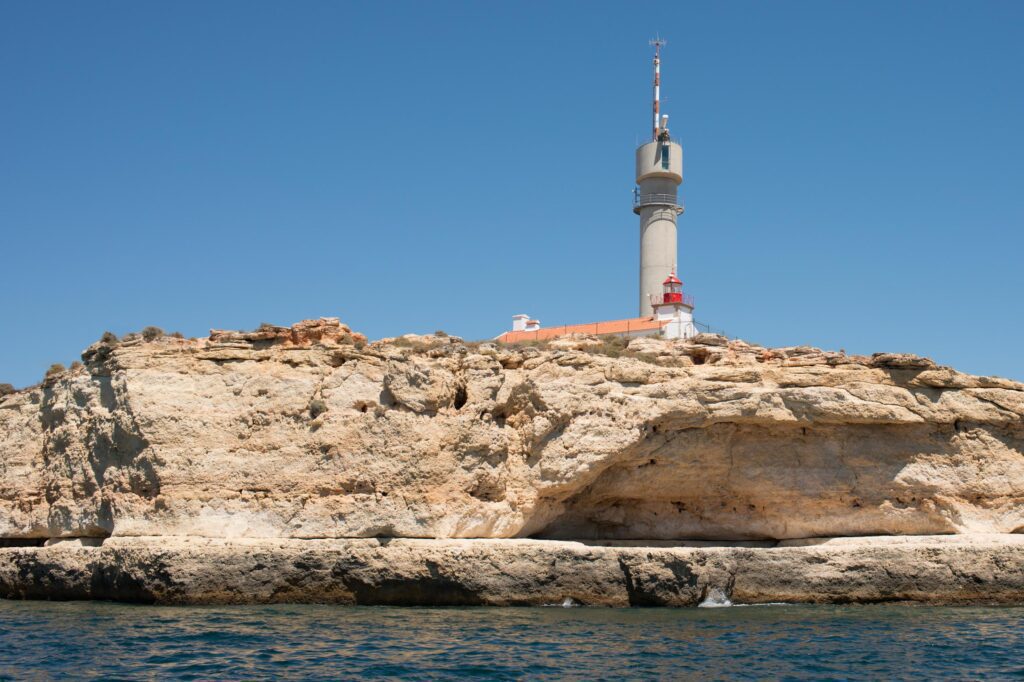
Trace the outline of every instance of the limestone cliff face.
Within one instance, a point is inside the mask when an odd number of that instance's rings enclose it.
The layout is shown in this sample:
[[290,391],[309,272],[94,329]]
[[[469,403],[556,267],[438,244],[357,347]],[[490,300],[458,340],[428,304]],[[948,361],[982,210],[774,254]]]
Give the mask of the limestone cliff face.
[[85,367],[53,377],[41,386],[0,398],[0,539],[183,535],[217,538],[509,538],[774,540],[826,536],[1021,532],[1024,527],[1024,385],[1001,379],[965,375],[910,355],[858,357],[806,348],[766,349],[707,335],[690,342],[635,339],[626,349],[585,338],[559,340],[544,348],[468,344],[450,337],[407,337],[370,343],[333,319],[247,333],[213,331],[209,339],[96,344],[84,353]]

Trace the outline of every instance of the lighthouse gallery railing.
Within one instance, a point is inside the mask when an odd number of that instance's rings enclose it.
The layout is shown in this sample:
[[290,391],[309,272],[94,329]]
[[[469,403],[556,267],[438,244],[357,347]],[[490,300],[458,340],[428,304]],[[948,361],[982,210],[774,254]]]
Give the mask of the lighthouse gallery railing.
[[633,205],[634,211],[638,212],[643,206],[666,206],[674,208],[679,212],[682,212],[684,208],[682,201],[674,194],[651,193],[653,194],[645,194],[635,195]]

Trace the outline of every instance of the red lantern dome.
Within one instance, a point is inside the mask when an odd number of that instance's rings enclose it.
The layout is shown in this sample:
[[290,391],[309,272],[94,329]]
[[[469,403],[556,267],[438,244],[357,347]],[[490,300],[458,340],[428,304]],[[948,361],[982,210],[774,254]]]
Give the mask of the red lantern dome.
[[663,303],[683,303],[682,283],[677,277],[673,268],[673,270],[663,282]]
[[657,312],[659,306],[686,306],[692,309],[694,306],[694,301],[692,296],[686,294],[682,292],[683,282],[677,278],[674,268],[663,282],[663,292],[660,294],[651,294],[650,297],[651,304]]

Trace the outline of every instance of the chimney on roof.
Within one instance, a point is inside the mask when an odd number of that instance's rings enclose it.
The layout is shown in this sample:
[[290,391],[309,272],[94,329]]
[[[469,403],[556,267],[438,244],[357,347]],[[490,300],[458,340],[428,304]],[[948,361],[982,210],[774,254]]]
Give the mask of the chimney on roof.
[[536,331],[540,329],[540,322],[525,314],[513,315],[512,331]]

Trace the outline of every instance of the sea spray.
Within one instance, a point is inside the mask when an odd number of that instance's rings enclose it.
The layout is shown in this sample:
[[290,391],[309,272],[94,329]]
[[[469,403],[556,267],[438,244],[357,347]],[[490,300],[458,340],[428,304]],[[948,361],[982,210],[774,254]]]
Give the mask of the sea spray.
[[725,591],[719,588],[710,588],[707,593],[704,600],[697,606],[700,608],[717,608],[734,606]]

